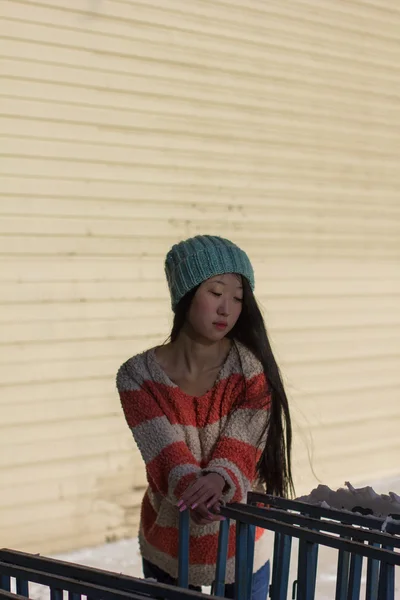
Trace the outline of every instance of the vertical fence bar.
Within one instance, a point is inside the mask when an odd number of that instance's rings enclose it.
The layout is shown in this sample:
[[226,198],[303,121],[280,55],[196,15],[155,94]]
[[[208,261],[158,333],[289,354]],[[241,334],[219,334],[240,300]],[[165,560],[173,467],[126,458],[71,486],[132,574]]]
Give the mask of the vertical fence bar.
[[298,584],[297,591],[297,599],[304,600],[305,597],[301,594],[300,588],[304,589],[304,573],[302,576],[302,572],[307,568],[307,556],[306,558],[307,550],[307,542],[300,537],[298,543],[298,556],[297,579]]
[[395,600],[395,569],[394,565],[387,565],[387,570],[388,574],[387,581],[387,600]]
[[359,600],[360,596],[361,584],[362,566],[363,558],[361,555],[351,554],[350,567],[348,586],[347,600]]
[[299,554],[297,596],[298,600],[314,600],[314,596],[315,586],[314,582],[315,576],[315,567],[314,563],[315,557],[315,552],[314,548],[315,544],[307,541],[301,540],[302,544],[299,544]]
[[179,514],[179,537],[178,582],[178,586],[184,588],[188,588],[189,584],[189,546],[190,542],[189,537],[189,510],[185,510]]
[[[317,573],[318,561],[318,554],[319,548],[318,544],[314,544],[313,547],[310,560],[311,560],[311,568],[313,572],[313,597],[315,596],[316,586]],[[302,513],[300,513],[306,517],[311,517],[311,515],[306,512]],[[320,517],[316,517],[317,520],[320,520]],[[313,529],[317,531],[319,530],[317,529]]]
[[378,600],[389,600],[388,597],[387,573],[387,563],[381,562],[380,567],[379,577],[378,590]]
[[273,558],[272,571],[271,583],[270,588],[270,596],[271,600],[277,600],[278,596],[277,596],[279,588],[280,583],[280,546],[282,535],[278,532],[276,532],[274,538]]
[[58,588],[52,588],[51,586],[50,591],[50,600],[63,600],[63,590]]
[[16,578],[16,588],[17,594],[21,595],[22,596],[29,597],[29,582],[20,578]]
[[247,552],[248,530],[248,524],[238,521],[236,523],[236,545],[235,568],[235,600],[247,600],[247,593],[248,589],[247,582]]
[[[366,600],[377,600],[378,596],[379,567],[379,560],[367,559],[367,570],[366,593]],[[380,547],[379,543],[369,542],[368,545],[372,547]]]
[[313,587],[312,591],[313,597],[315,597],[316,587],[317,574],[318,566],[318,556],[319,548],[318,544],[314,544],[313,547],[311,555],[311,562],[313,574],[313,581],[312,585]]
[[220,526],[217,557],[216,572],[215,582],[213,590],[213,593],[218,596],[224,596],[225,588],[225,582],[227,558],[228,553],[229,531],[229,526],[230,522],[227,518],[225,521],[221,521]]
[[[378,590],[378,600],[394,600],[395,596],[395,567],[385,562],[381,562],[380,567]],[[384,544],[383,549],[393,551],[395,548],[385,545]]]
[[[394,565],[387,564],[386,566],[387,576],[387,596],[388,600],[394,600],[395,590],[395,569]],[[393,547],[385,545],[383,547],[385,550],[394,551],[394,547]]]
[[350,553],[339,549],[338,557],[337,578],[336,585],[336,589],[335,600],[347,600],[347,593],[349,576],[350,562]]
[[251,600],[252,593],[253,579],[254,553],[255,549],[255,541],[256,527],[250,524],[248,527],[247,552],[247,599]]
[[276,590],[276,600],[286,600],[287,596],[289,579],[290,559],[291,555],[292,541],[292,537],[287,535],[282,535],[281,537],[279,549],[279,583]]
[[0,578],[0,586],[2,590],[10,592],[11,590],[11,580],[10,576],[6,575],[1,575]]

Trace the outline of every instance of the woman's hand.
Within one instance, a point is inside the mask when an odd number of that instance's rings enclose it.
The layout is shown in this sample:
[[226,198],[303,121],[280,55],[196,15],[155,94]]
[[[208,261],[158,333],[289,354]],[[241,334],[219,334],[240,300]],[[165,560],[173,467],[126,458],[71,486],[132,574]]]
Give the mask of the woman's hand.
[[201,504],[205,504],[207,509],[214,505],[218,501],[220,500],[225,486],[225,481],[222,476],[216,473],[209,473],[200,477],[192,484],[188,487],[182,495],[177,505],[180,511],[186,510],[187,508],[196,509]]
[[212,506],[208,509],[204,504],[199,505],[196,509],[190,511],[191,519],[198,525],[205,525],[209,524],[213,522],[218,522],[226,519],[220,515],[219,515],[221,503],[217,502]]

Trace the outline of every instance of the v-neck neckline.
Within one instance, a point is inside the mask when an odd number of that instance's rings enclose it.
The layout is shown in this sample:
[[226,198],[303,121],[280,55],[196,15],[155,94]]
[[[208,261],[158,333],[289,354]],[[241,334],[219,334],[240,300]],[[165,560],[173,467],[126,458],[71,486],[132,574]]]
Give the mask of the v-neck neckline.
[[148,355],[151,360],[153,366],[158,372],[161,377],[169,387],[171,387],[179,391],[180,393],[188,398],[195,400],[199,400],[205,397],[209,394],[214,390],[216,386],[223,377],[222,377],[228,362],[233,353],[236,348],[236,344],[233,339],[232,345],[224,360],[223,364],[222,364],[212,387],[207,390],[204,394],[197,396],[189,394],[179,387],[179,385],[172,381],[164,369],[160,364],[157,359],[156,354],[156,350],[159,346],[154,347],[148,351]]

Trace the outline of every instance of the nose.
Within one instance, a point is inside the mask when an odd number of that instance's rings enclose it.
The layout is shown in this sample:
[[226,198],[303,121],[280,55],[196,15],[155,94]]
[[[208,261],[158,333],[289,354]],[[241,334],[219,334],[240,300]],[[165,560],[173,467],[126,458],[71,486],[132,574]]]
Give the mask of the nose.
[[217,311],[220,316],[228,317],[230,313],[230,304],[228,298],[221,298],[221,301],[218,307],[218,311]]

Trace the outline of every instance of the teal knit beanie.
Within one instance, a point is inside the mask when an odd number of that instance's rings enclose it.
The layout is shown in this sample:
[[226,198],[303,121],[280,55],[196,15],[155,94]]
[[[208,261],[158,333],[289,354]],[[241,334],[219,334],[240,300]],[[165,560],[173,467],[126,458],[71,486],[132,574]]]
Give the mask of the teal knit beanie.
[[165,262],[165,271],[170,292],[173,312],[179,302],[187,293],[207,279],[216,275],[228,273],[233,273],[245,276],[254,291],[254,272],[247,254],[231,241],[217,236],[203,235],[198,235],[174,245],[168,253]]

